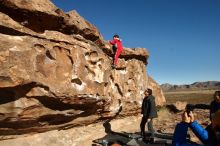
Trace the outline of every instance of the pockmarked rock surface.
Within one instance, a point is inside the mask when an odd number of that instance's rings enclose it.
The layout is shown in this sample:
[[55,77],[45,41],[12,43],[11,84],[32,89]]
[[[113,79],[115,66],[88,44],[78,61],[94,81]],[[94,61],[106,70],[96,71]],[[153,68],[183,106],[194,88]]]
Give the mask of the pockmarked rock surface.
[[[148,86],[148,78],[146,70],[147,59],[149,55],[145,48],[125,48],[119,60],[119,66],[115,69],[111,68],[113,53],[110,46],[103,38],[97,28],[83,18],[75,11],[65,13],[48,0],[0,0],[0,83],[0,131],[1,135],[14,135],[35,132],[42,132],[55,129],[60,129],[86,125],[106,119],[114,117],[116,115],[124,116],[135,115],[139,112],[142,101],[143,92]],[[161,105],[165,103],[164,96],[161,94],[156,97],[157,104]],[[158,86],[155,83],[152,87],[157,90]]]

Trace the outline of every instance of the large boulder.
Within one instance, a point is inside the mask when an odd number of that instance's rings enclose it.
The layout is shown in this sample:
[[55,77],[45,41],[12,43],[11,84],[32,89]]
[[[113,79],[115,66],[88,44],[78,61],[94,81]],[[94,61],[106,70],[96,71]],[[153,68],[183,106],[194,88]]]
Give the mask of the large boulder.
[[153,94],[156,98],[155,101],[157,105],[164,105],[166,102],[166,100],[162,90],[158,84],[157,83],[152,77],[148,76],[148,88],[151,88],[153,90]]
[[[32,132],[40,132],[53,129],[71,127],[89,124],[94,122],[113,117],[117,115],[121,116],[134,115],[138,113],[142,102],[143,92],[148,86],[148,78],[146,70],[147,59],[149,55],[145,48],[140,48],[137,49],[125,48],[119,60],[119,67],[115,69],[111,68],[113,54],[111,50],[111,46],[104,40],[98,30],[75,11],[66,14],[55,6],[49,0],[37,0],[33,1],[27,0],[0,0],[0,69],[0,134],[18,134]],[[157,96],[156,100],[158,105],[164,104],[163,94]],[[154,85],[153,88],[157,88],[160,86]]]
[[85,38],[94,42],[99,45],[103,45],[103,38],[95,26],[94,26],[79,15],[76,11],[72,11],[66,14],[60,9],[56,7],[53,3],[48,0],[0,0],[0,11],[6,14],[19,23],[24,26],[34,31],[39,33],[43,33],[46,30],[52,30],[61,32],[65,34],[71,35],[72,34],[79,34]]

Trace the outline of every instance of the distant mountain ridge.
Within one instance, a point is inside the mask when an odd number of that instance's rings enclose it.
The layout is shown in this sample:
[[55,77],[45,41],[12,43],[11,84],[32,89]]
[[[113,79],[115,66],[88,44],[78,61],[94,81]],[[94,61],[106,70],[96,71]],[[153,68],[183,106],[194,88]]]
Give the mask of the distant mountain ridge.
[[191,84],[178,85],[174,85],[167,83],[160,85],[160,86],[164,92],[173,91],[184,91],[191,90],[206,89],[220,89],[220,81],[206,81],[204,82],[195,82]]

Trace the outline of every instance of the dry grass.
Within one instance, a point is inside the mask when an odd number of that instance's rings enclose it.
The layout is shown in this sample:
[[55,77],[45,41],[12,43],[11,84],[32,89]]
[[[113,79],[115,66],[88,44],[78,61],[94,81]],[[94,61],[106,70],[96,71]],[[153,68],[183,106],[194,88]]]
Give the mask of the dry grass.
[[213,100],[213,95],[215,91],[213,90],[203,90],[201,91],[185,91],[173,92],[169,92],[165,93],[166,101],[167,99],[167,104],[171,104],[176,102],[179,101],[185,102],[193,104],[203,103],[208,104]]

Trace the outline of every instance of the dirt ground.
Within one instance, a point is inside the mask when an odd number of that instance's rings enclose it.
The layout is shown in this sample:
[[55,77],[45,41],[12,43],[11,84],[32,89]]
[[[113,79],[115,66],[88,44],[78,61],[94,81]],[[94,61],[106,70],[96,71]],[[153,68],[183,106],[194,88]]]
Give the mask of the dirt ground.
[[[97,123],[82,127],[78,127],[71,129],[63,130],[57,131],[59,130],[48,131],[48,132],[31,135],[22,135],[15,139],[11,139],[0,141],[0,146],[40,146],[38,145],[45,146],[89,146],[94,145],[93,141],[102,138],[107,135],[108,129],[110,129],[115,132],[122,133],[124,132],[129,133],[135,133],[140,132],[139,124],[141,120],[141,115],[136,116],[132,116],[120,119],[115,119],[109,122],[108,128],[103,122]],[[181,119],[181,112],[176,114],[172,113],[165,108],[162,108],[158,113],[158,118],[154,122],[154,126],[157,131],[164,133],[173,133],[175,126]],[[195,110],[194,112],[196,118],[204,127],[208,125],[209,121],[208,116],[208,110]],[[199,141],[194,137],[191,133],[193,141]]]

